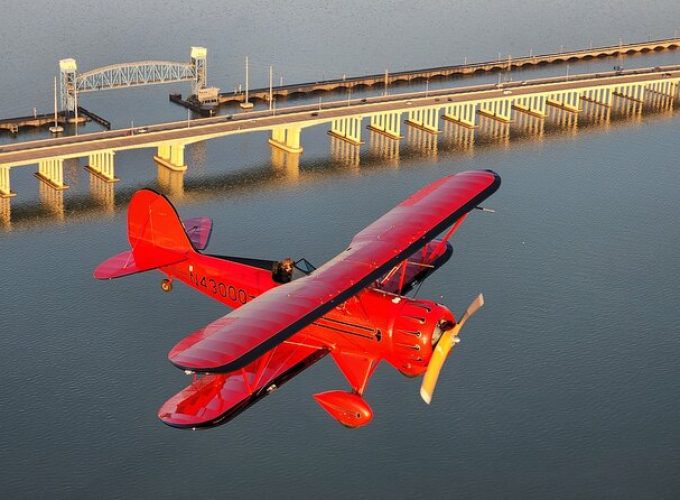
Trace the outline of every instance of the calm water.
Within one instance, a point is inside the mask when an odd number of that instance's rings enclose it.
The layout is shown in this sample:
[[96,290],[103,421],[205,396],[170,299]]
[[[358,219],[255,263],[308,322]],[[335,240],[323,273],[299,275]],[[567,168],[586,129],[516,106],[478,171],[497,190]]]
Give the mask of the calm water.
[[[411,132],[395,155],[367,134],[358,159],[330,143],[323,127],[303,131],[304,153],[298,168],[274,167],[265,135],[216,140],[187,148],[188,173],[182,190],[159,181],[149,150],[117,154],[115,204],[92,188],[81,164],[67,164],[64,200],[41,196],[31,167],[13,170],[11,213],[1,225],[0,358],[4,371],[0,400],[0,485],[5,498],[257,497],[536,498],[677,498],[680,493],[679,369],[680,235],[679,112],[649,105],[639,114],[618,107],[605,122],[590,113],[582,114],[576,127],[554,112],[540,135],[515,122],[507,139],[496,129],[481,126],[471,148],[447,127],[436,141]],[[133,190],[144,185],[167,191],[183,216],[209,215],[215,222],[211,252],[274,258],[291,254],[320,264],[342,250],[352,235],[419,187],[444,175],[475,168],[495,168],[503,178],[502,188],[486,203],[496,214],[473,213],[456,237],[454,258],[423,285],[419,296],[436,298],[459,312],[481,290],[488,304],[462,332],[463,342],[447,363],[431,408],[418,398],[419,380],[407,380],[386,365],[380,366],[365,393],[376,419],[366,428],[351,432],[334,423],[313,401],[311,394],[348,386],[331,361],[325,359],[227,425],[205,432],[183,432],[163,426],[155,417],[158,406],[187,383],[187,378],[166,361],[166,352],[182,337],[225,313],[221,306],[178,285],[171,295],[160,293],[158,273],[99,283],[90,277],[96,264],[126,246],[125,207]],[[230,89],[242,81],[241,58],[251,55],[255,84],[263,85],[271,62],[288,82],[416,67],[495,58],[498,51],[515,55],[618,42],[672,36],[679,27],[680,3],[669,1],[612,5],[606,2],[452,2],[287,2],[285,6],[266,2],[78,2],[38,1],[0,5],[1,84],[0,117],[50,109],[50,84],[59,58],[74,56],[83,69],[133,59],[187,59],[190,45],[208,46],[211,83]],[[146,89],[86,95],[84,105],[113,120],[117,126],[186,117],[166,100],[172,86]],[[666,52],[650,58],[627,58],[625,66],[679,63],[680,52]],[[578,71],[615,64],[610,60],[581,66]]]

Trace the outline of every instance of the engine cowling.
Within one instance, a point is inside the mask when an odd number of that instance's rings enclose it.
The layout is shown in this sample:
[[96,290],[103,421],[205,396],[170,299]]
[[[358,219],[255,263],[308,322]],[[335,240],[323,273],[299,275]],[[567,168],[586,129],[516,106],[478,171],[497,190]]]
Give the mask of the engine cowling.
[[455,324],[455,318],[449,309],[444,306],[431,301],[414,300],[403,297],[399,301],[400,307],[391,328],[390,341],[392,345],[386,360],[406,376],[414,377],[423,373],[426,369],[434,348],[444,330]]

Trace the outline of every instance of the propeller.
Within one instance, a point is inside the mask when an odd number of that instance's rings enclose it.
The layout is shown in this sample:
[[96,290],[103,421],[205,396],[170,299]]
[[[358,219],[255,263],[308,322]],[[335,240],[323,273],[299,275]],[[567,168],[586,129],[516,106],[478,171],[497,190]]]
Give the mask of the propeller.
[[460,342],[458,335],[462,327],[468,319],[474,315],[484,304],[484,299],[481,292],[468,307],[455,325],[443,333],[436,345],[424,376],[420,391],[421,397],[427,404],[431,403],[433,393],[442,367],[448,355],[456,343]]

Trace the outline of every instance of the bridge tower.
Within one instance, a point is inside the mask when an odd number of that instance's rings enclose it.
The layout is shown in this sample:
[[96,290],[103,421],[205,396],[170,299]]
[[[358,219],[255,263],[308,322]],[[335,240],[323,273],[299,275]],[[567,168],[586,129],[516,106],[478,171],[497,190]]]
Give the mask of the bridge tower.
[[60,85],[61,107],[63,111],[70,112],[74,112],[77,105],[76,87],[77,83],[77,65],[75,59],[69,58],[67,59],[59,60],[60,78]]
[[203,47],[191,47],[191,62],[195,69],[195,76],[192,88],[193,95],[198,95],[200,90],[204,89],[206,87],[207,79],[207,49]]

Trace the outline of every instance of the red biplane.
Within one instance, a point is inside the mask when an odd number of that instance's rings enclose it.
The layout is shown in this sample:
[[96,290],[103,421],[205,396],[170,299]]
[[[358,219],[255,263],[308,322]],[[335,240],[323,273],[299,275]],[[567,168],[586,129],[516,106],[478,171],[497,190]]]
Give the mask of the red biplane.
[[457,322],[446,307],[435,302],[407,297],[407,293],[450,258],[452,249],[449,239],[472,210],[499,188],[501,178],[491,170],[465,172],[439,179],[414,194],[354,237],[345,251],[317,269],[304,259],[275,261],[204,254],[212,229],[212,221],[204,217],[181,221],[167,198],[146,188],[135,193],[128,208],[128,236],[131,248],[103,262],[94,272],[95,279],[110,279],[156,269],[168,276],[160,285],[169,292],[177,279],[235,310],[181,340],[169,353],[170,362],[194,377],[191,384],[162,405],[157,415],[165,424],[181,428],[211,427],[227,421],[329,353],[352,388],[315,394],[316,401],[334,418],[347,427],[360,427],[372,421],[372,410],[363,397],[367,383],[380,361],[384,359],[408,378],[424,374],[420,395],[429,404],[443,362],[457,340],[461,326],[484,303],[480,294]]

